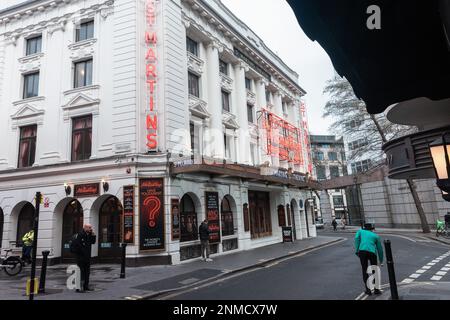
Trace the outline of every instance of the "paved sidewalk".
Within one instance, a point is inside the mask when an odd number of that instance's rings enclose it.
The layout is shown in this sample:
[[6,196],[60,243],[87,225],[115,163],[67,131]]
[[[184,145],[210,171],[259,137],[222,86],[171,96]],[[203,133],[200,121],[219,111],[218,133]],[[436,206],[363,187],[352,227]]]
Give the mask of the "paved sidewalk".
[[[103,300],[134,299],[149,298],[158,294],[190,286],[252,268],[262,267],[276,260],[332,244],[343,239],[338,237],[319,236],[315,238],[311,238],[290,243],[281,243],[251,250],[228,254],[216,257],[213,262],[205,262],[198,259],[194,261],[174,266],[153,266],[133,268],[127,268],[127,279],[119,279],[120,265],[93,265],[91,272],[91,284],[95,291],[86,293],[77,293],[66,288],[67,275],[66,273],[67,265],[61,265],[49,267],[47,274],[46,294],[37,295],[35,300]],[[29,267],[18,277],[9,277],[0,271],[0,300],[16,300],[29,299],[24,295],[26,279],[29,275]],[[38,269],[37,275],[41,274]]]
[[[409,284],[402,284],[398,285],[398,292],[400,300],[450,300],[450,282],[416,282]],[[382,294],[378,296],[371,296],[366,300],[390,300],[391,296],[390,292],[389,287],[384,289]]]

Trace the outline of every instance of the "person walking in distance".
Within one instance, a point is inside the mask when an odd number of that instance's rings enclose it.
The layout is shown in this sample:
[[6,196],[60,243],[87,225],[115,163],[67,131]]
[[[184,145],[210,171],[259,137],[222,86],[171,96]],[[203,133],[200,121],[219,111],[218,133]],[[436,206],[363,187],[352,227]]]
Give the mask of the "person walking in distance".
[[344,229],[345,231],[346,224],[346,220],[345,215],[344,217],[342,217],[341,221],[343,231]]
[[[92,291],[92,290],[89,286],[90,269],[91,259],[91,251],[92,245],[96,243],[96,236],[90,224],[83,225],[83,230],[75,236],[73,246],[76,247],[72,250],[76,255],[77,264],[81,272],[82,290],[81,292]],[[80,292],[78,289],[77,292]]]
[[22,260],[24,260],[27,264],[31,264],[32,260],[32,257],[31,257],[34,239],[34,230],[32,230],[28,232],[22,237],[23,244],[22,253]]
[[332,222],[333,230],[336,231],[337,231],[337,222],[335,218],[334,217]]
[[[374,231],[374,225],[369,223],[364,225],[364,228],[358,231],[355,236],[355,245],[356,255],[359,257],[362,269],[363,277],[364,284],[366,289],[365,293],[368,295],[372,295],[371,289],[367,285],[367,280],[369,276],[367,272],[368,270],[369,261],[371,266],[377,266],[377,256],[378,256],[381,266],[383,265],[383,249],[380,238]],[[374,291],[375,294],[381,294],[380,290],[376,288]]]
[[213,260],[209,258],[210,251],[209,244],[209,236],[210,232],[208,226],[208,222],[206,218],[201,224],[199,228],[199,232],[201,243],[201,247],[202,257],[204,261],[211,261]]

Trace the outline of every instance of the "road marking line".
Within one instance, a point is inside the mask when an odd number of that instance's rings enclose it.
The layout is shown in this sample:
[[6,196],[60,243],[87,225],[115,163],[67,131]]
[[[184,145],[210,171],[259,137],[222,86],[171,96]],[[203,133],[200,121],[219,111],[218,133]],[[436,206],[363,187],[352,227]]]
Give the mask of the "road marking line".
[[363,296],[366,294],[364,292],[360,294],[355,300],[360,300],[362,297]]
[[367,293],[361,300],[366,300],[368,297]]
[[412,274],[408,277],[410,278],[417,279],[419,277],[420,277],[421,274],[415,273],[416,274]]
[[402,283],[411,283],[415,280],[413,279],[407,278],[403,280]]
[[441,276],[434,276],[429,280],[438,281],[443,277]]
[[417,273],[422,274],[426,272],[428,270],[419,269],[421,270],[418,270],[414,273]]

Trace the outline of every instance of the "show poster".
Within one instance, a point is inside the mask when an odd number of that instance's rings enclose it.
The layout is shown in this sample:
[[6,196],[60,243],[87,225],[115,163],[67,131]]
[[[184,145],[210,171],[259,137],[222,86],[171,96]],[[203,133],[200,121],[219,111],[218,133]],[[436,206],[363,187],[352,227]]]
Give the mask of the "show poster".
[[206,209],[209,229],[210,233],[209,238],[210,243],[220,243],[220,227],[219,204],[219,198],[217,192],[205,192],[206,204]]
[[134,197],[135,193],[134,190],[134,186],[124,186],[123,191],[123,225],[124,223],[123,230],[124,234],[123,238],[125,243],[130,243],[128,244],[134,243],[134,202],[135,204]]
[[171,205],[172,225],[172,240],[179,240],[180,238],[180,214],[179,199],[175,198],[171,200]]
[[140,221],[140,251],[159,250],[163,250],[165,247],[164,234],[164,179],[160,178],[153,178],[149,179],[141,179],[139,183]]

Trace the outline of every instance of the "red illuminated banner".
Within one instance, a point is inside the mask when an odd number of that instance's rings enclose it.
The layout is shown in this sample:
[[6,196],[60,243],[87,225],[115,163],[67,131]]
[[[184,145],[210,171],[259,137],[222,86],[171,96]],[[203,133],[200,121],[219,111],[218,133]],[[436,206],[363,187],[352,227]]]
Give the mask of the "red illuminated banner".
[[278,116],[265,109],[261,109],[262,113],[260,127],[263,129],[262,134],[267,142],[266,149],[267,154],[293,163],[297,165],[303,164],[303,153],[301,130]]
[[157,34],[155,30],[156,20],[156,0],[146,0],[146,22],[145,41],[146,45],[145,68],[146,80],[148,95],[148,100],[146,108],[146,145],[149,151],[156,151],[158,148],[158,116],[156,110],[157,65],[157,42],[158,44]]

